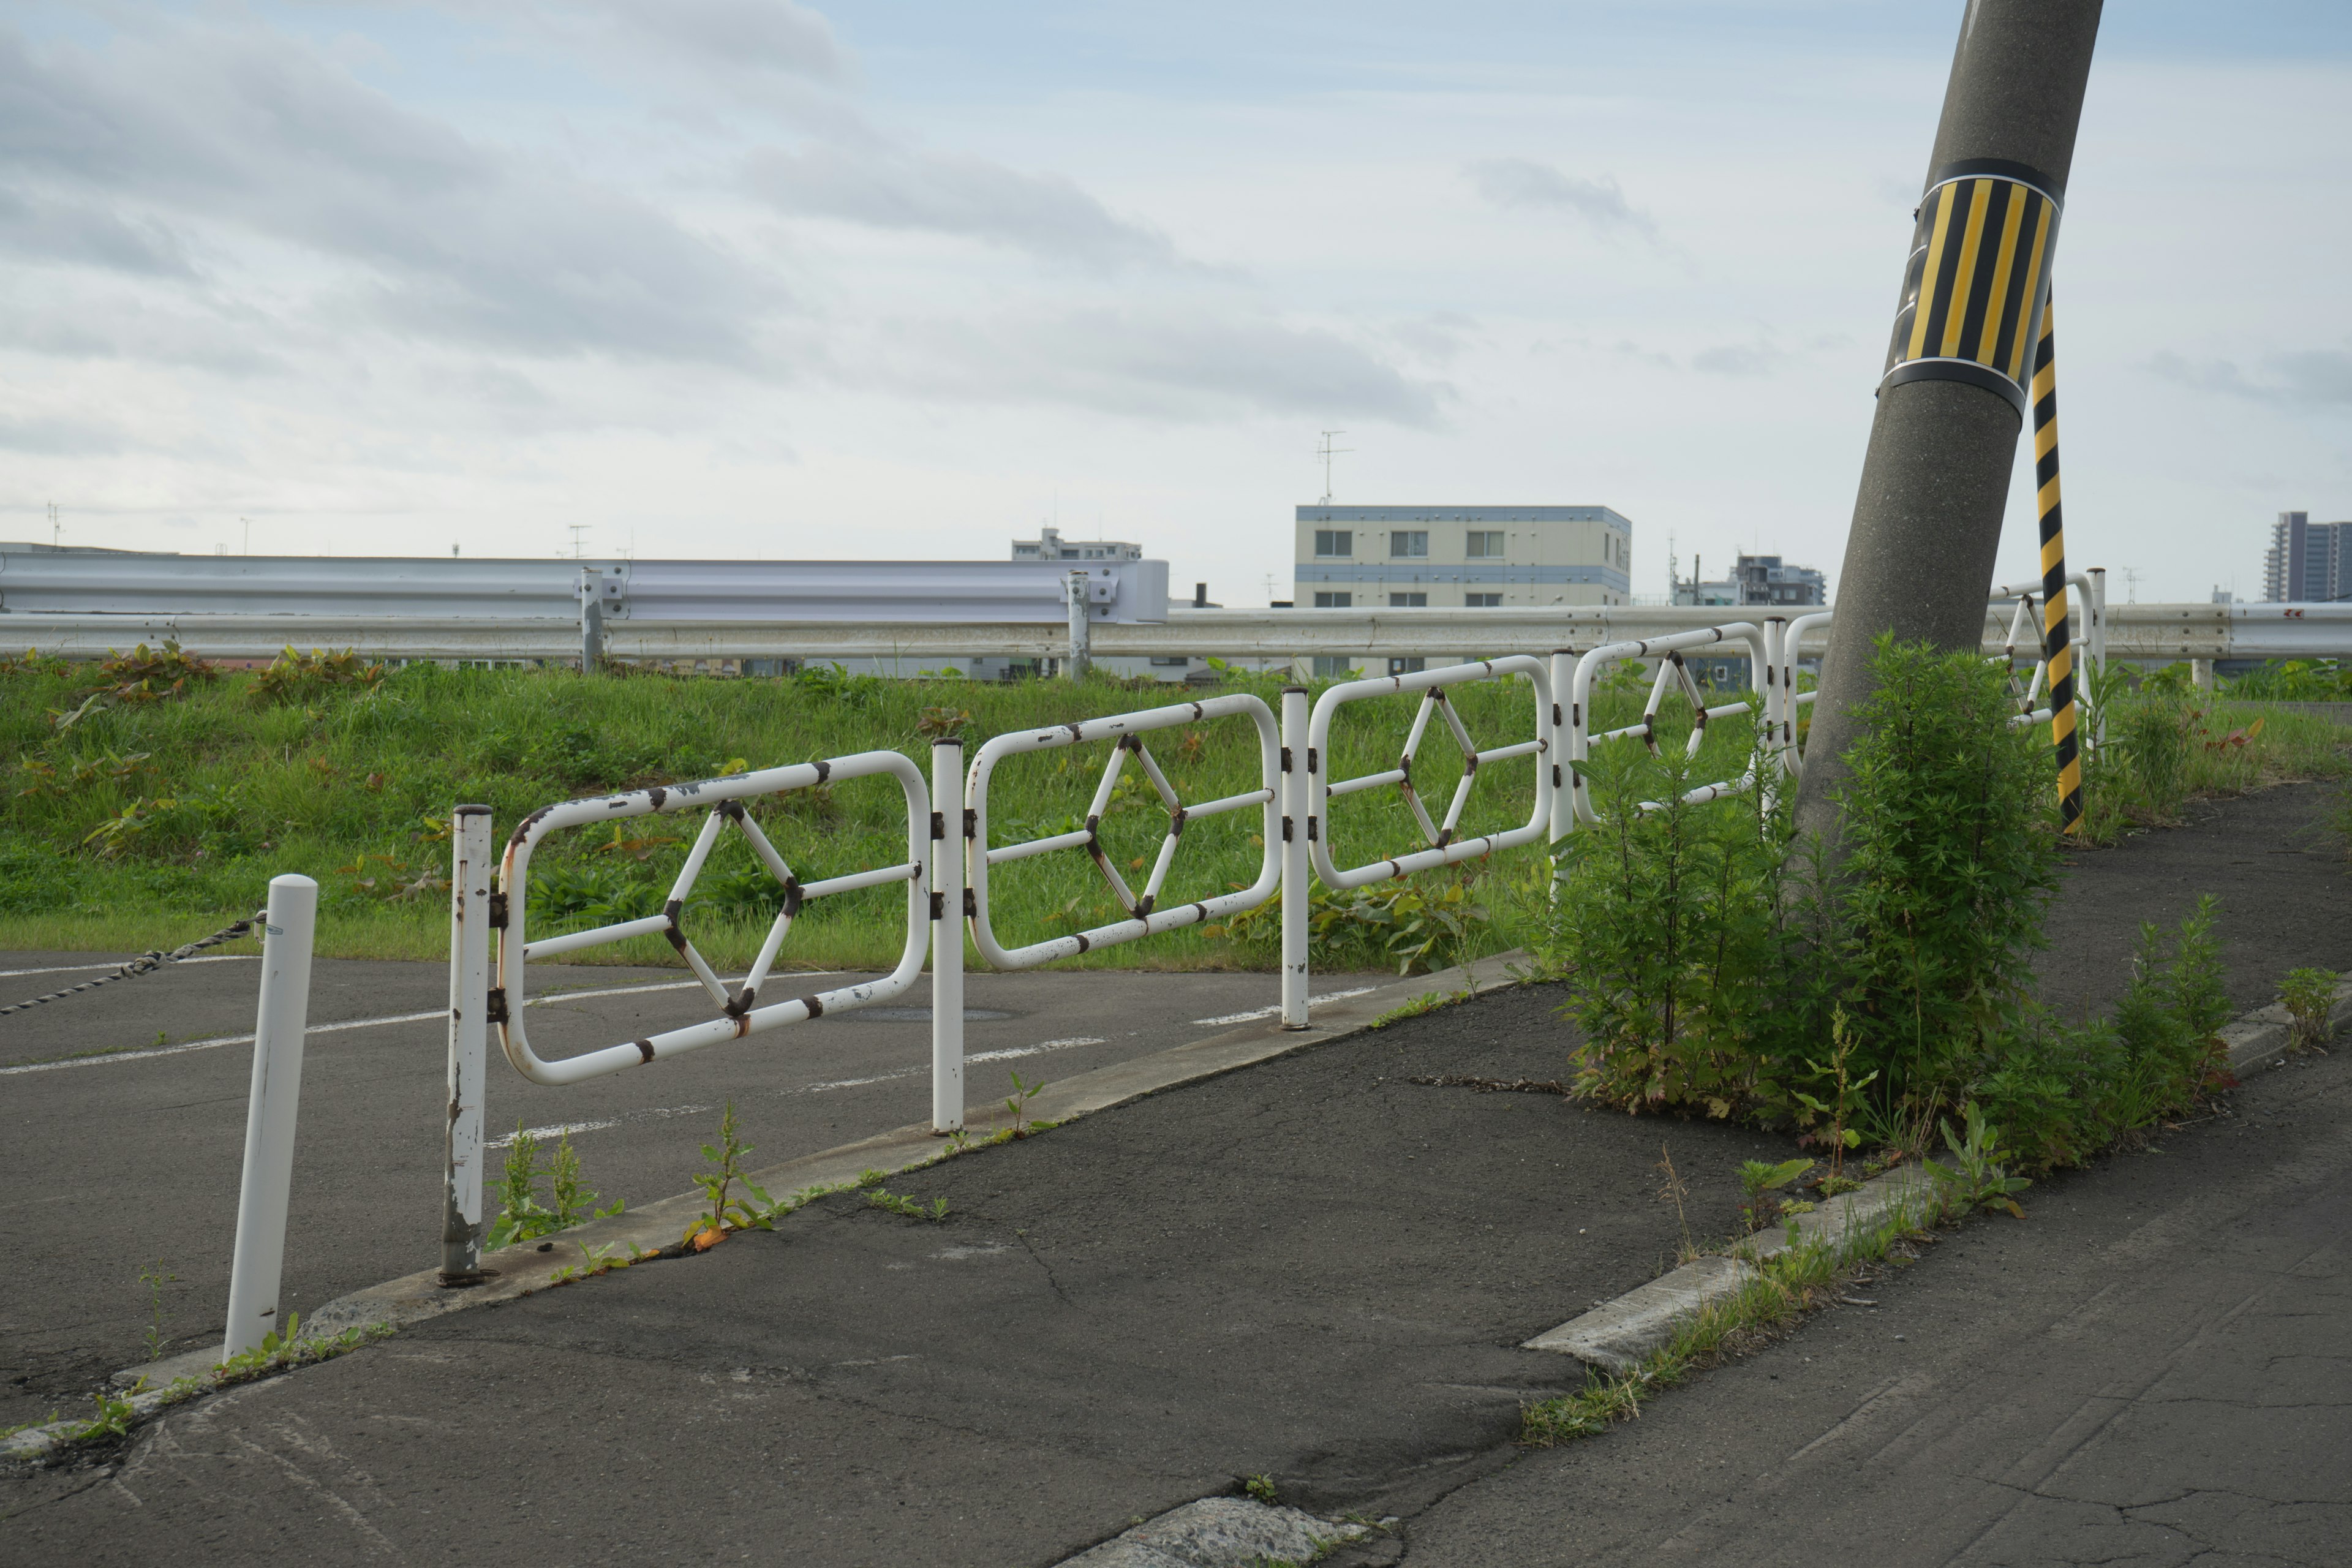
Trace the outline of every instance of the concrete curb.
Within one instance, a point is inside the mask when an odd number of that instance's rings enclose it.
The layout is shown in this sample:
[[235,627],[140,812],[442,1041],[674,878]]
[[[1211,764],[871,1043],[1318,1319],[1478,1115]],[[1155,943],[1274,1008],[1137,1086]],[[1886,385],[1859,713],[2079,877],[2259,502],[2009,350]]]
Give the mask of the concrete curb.
[[1820,1208],[1793,1217],[1790,1226],[1759,1233],[1739,1245],[1734,1253],[1702,1257],[1528,1341],[1523,1349],[1570,1354],[1614,1376],[1631,1373],[1711,1305],[1735,1295],[1761,1274],[1759,1265],[1793,1247],[1824,1244],[1843,1253],[1857,1239],[1892,1222],[1924,1217],[1936,1200],[1918,1167],[1899,1167]]
[[1307,1563],[1333,1546],[1362,1538],[1370,1531],[1365,1525],[1327,1521],[1295,1509],[1223,1496],[1201,1500],[1169,1511],[1057,1564],[1055,1568],[1255,1568],[1266,1563]]

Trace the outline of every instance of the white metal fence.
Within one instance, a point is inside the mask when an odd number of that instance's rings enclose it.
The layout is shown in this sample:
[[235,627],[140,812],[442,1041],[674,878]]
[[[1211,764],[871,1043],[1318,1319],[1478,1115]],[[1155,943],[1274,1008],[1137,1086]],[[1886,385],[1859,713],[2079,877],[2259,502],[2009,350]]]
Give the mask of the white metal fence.
[[[933,1131],[949,1133],[963,1126],[963,927],[991,967],[1014,971],[1235,915],[1281,899],[1281,1025],[1307,1026],[1307,902],[1313,882],[1343,890],[1559,838],[1599,817],[1578,768],[1597,743],[1658,743],[1658,718],[1670,694],[1691,707],[1694,756],[1712,721],[1740,717],[1762,738],[1742,774],[1692,789],[1692,801],[1779,785],[1802,766],[1794,738],[1798,645],[1828,616],[1742,622],[1539,657],[1515,655],[1329,687],[1310,710],[1305,688],[1286,689],[1278,715],[1255,694],[1233,694],[989,739],[966,767],[961,740],[936,742],[929,785],[914,761],[891,750],[559,804],[534,812],[513,829],[493,886],[488,808],[459,806],[455,813],[447,1199],[442,1272],[452,1281],[478,1277],[482,1235],[483,1059],[493,1024],[513,1067],[534,1083],[566,1084],[901,995],[931,960]],[[707,992],[719,1016],[641,1038],[551,1060],[533,1050],[522,1021],[530,961],[655,933],[669,940]],[[704,816],[659,913],[550,937],[530,936],[529,873],[533,848],[564,828],[691,812]],[[898,782],[908,825],[903,861],[805,880],[745,808],[745,803],[856,778],[887,776]],[[759,1001],[800,910],[810,900],[903,884],[906,933],[897,968],[881,979],[763,1005]],[[731,830],[778,883],[782,905],[745,976],[731,984],[718,974],[684,928],[686,902],[717,845]],[[992,871],[1031,858],[1080,854],[1090,858],[1124,915],[1108,925],[1008,945],[992,907]],[[993,842],[991,807],[1000,763],[1021,754],[1108,744],[1111,748],[1082,822],[1011,843]],[[1151,751],[1150,737],[1175,727],[1218,722],[1250,724],[1258,753],[1258,788],[1191,805]],[[1254,810],[1262,823],[1259,874],[1246,889],[1169,903],[1166,893],[1188,825]],[[1415,698],[1392,767],[1344,780],[1330,777],[1332,723],[1344,706]],[[1420,843],[1376,847],[1368,858],[1342,867],[1329,823],[1333,801],[1391,787],[1401,793]],[[1168,826],[1139,889],[1103,847],[1102,830],[1131,767]],[[1498,831],[1464,834],[1465,814],[1482,775],[1522,761],[1536,775],[1527,820]],[[1594,682],[1612,663],[1658,660],[1641,722],[1596,734],[1589,731]],[[1525,684],[1528,728],[1488,745],[1474,735],[1447,693],[1482,682]],[[1684,656],[1700,647],[1745,648],[1752,690],[1718,702],[1692,678]],[[1440,817],[1423,797],[1414,770],[1426,742],[1442,732],[1460,752],[1463,771]]]

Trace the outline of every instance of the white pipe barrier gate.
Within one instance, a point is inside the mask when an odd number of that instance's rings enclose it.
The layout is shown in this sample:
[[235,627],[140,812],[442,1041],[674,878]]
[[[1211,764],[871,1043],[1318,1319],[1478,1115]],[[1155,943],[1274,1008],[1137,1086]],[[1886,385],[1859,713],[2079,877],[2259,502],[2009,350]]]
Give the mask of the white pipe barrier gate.
[[281,1325],[278,1315],[300,1086],[318,896],[318,884],[309,877],[285,873],[271,879],[268,897],[245,1147],[223,1353],[224,1361],[258,1346]]
[[[1281,1026],[1307,1027],[1309,877],[1336,891],[1553,840],[1600,819],[1578,769],[1596,743],[1637,738],[1655,751],[1657,716],[1669,689],[1689,703],[1695,719],[1685,754],[1696,754],[1710,721],[1753,712],[1767,764],[1686,793],[1692,803],[1761,788],[1799,773],[1794,681],[1800,642],[1829,623],[1825,614],[1736,623],[1538,658],[1526,653],[1331,686],[1309,710],[1305,688],[1285,689],[1279,717],[1254,694],[1233,694],[989,739],[966,768],[960,739],[934,742],[929,786],[912,760],[887,751],[559,804],[533,812],[513,831],[493,879],[488,808],[460,805],[453,816],[452,973],[446,1185],[441,1279],[455,1286],[481,1279],[484,1057],[494,1023],[510,1064],[533,1083],[567,1085],[727,1040],[884,1002],[903,994],[932,958],[932,1131],[950,1134],[964,1125],[963,929],[992,968],[1013,972],[1281,902]],[[523,1026],[528,961],[652,934],[666,936],[719,1007],[719,1017],[558,1060],[537,1056]],[[532,941],[527,926],[530,858],[546,836],[567,827],[692,809],[708,813],[659,914]],[[907,858],[896,865],[802,883],[742,803],[848,779],[885,775],[898,780],[907,811]],[[897,883],[906,884],[906,939],[897,968],[881,979],[761,1006],[757,1001],[797,913],[808,900]],[[782,889],[782,905],[746,976],[730,987],[688,940],[680,920],[697,876],[730,825]],[[994,868],[1065,850],[1088,855],[1126,917],[1107,925],[1007,948],[993,925],[989,889]],[[1010,844],[991,842],[991,791],[999,764],[1009,756],[1107,742],[1112,746],[1081,826]],[[1223,720],[1247,720],[1258,738],[1259,787],[1188,806],[1145,741],[1157,731]],[[1252,808],[1261,813],[1263,853],[1256,879],[1244,890],[1160,907],[1170,871],[1188,823]],[[1341,781],[1328,777],[1332,721],[1350,702],[1415,693],[1421,699],[1393,768]],[[1332,851],[1331,802],[1391,785],[1403,795],[1423,844],[1342,868]],[[1130,760],[1169,818],[1166,836],[1139,892],[1129,885],[1103,847],[1100,831]],[[1532,737],[1481,748],[1446,695],[1454,687],[1483,681],[1527,682]],[[1528,757],[1538,786],[1525,823],[1481,837],[1459,837],[1464,812],[1482,770]],[[1596,735],[1588,731],[1593,682],[1612,660],[1658,659],[1641,722]],[[1759,695],[1712,706],[1684,662],[1687,651],[1717,646],[1744,648]],[[1464,755],[1464,772],[1440,820],[1416,791],[1412,769],[1434,717]],[[2101,661],[2099,578],[2084,583],[2093,665]],[[2031,590],[2004,590],[2029,616]]]

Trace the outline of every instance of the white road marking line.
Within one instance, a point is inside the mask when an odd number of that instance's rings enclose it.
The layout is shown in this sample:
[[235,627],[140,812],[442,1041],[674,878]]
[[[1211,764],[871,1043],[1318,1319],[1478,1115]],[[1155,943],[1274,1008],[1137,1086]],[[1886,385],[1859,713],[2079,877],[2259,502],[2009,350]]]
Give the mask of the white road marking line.
[[[1281,1010],[1277,1005],[1250,1011],[1191,1021],[1194,1026],[1217,1026],[1239,1024],[1276,1016]],[[1309,1006],[1368,994],[1377,988],[1370,986],[1310,996]]]
[[[253,1042],[253,1034],[212,1037],[167,1046],[0,1068],[0,1076],[128,1062]],[[699,988],[699,980],[560,992],[529,999],[525,1005],[533,1007],[605,996]],[[429,1011],[312,1026],[306,1030],[306,1037],[357,1029],[447,1018],[446,1008]],[[814,972],[826,974],[847,972]]]
[[[0,978],[119,969],[132,960],[127,958],[111,963],[0,971]],[[258,954],[224,954],[195,956],[176,962],[181,964],[204,963],[222,962],[252,962],[257,960]]]
[[572,1133],[590,1131],[619,1125],[621,1119],[616,1117],[588,1121],[562,1123],[520,1130],[486,1142],[485,1149],[494,1150],[510,1147],[520,1136],[527,1136],[535,1140],[560,1138]]
[[[1015,1058],[1055,1050],[1107,1043],[1100,1037],[1082,1037],[1052,1040],[1025,1047],[1003,1049],[966,1056],[967,1064]],[[928,1063],[865,1078],[821,1082],[786,1092],[814,1093],[892,1081],[922,1074],[929,1070]]]

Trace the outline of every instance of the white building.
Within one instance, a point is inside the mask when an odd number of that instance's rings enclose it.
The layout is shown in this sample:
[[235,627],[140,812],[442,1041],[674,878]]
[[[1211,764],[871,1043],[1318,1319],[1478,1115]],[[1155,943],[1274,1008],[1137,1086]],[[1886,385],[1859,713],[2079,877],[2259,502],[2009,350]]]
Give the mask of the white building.
[[1695,556],[1693,580],[1673,579],[1671,603],[1679,605],[1757,605],[1787,607],[1826,606],[1826,575],[1814,568],[1785,564],[1780,555],[1752,555],[1738,554],[1734,573],[1727,579],[1708,581],[1698,578],[1699,560]]
[[1630,601],[1630,521],[1605,506],[1371,506],[1300,505],[1295,512],[1295,604],[1303,608],[1620,605]]
[[1139,561],[1144,558],[1140,543],[1110,541],[1065,542],[1055,528],[1041,525],[1041,538],[1034,541],[1013,540],[1011,558],[1014,561]]

